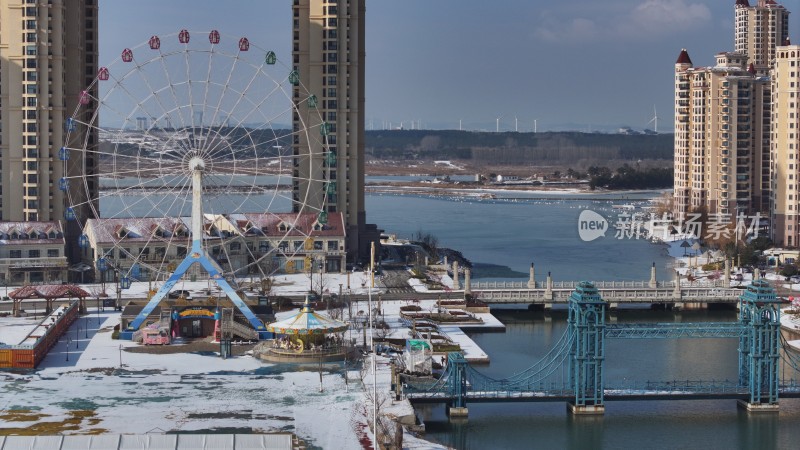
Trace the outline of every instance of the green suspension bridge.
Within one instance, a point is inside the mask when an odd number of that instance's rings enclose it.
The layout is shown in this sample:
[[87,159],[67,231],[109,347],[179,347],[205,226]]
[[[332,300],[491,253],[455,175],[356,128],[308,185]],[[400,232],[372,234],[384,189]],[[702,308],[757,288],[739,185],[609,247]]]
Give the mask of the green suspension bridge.
[[[580,282],[569,297],[568,328],[547,355],[524,371],[502,379],[488,377],[469,364],[460,353],[448,353],[447,364],[441,376],[434,380],[403,378],[396,387],[400,394],[414,403],[446,403],[450,416],[467,416],[467,402],[566,401],[573,414],[603,414],[606,401],[631,400],[734,399],[750,411],[778,411],[779,398],[800,398],[800,382],[796,380],[781,380],[778,373],[781,363],[800,371],[800,355],[782,351],[786,344],[780,333],[780,302],[771,286],[764,280],[755,280],[739,297],[739,316],[737,322],[701,323],[606,324],[606,313],[609,305],[591,282]],[[604,377],[606,339],[672,339],[677,338],[738,338],[738,381],[662,381],[634,382],[621,386],[607,386]]]

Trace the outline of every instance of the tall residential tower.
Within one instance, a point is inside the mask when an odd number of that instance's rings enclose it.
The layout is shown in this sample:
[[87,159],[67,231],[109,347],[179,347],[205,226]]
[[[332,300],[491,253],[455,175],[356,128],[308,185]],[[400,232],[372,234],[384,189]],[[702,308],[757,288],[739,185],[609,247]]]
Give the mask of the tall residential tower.
[[[41,221],[62,220],[65,216],[65,194],[59,181],[66,176],[59,155],[59,148],[64,144],[66,119],[71,117],[81,93],[95,78],[97,71],[97,0],[74,1],[64,0],[39,1],[35,0],[0,0],[0,176],[0,221]],[[91,162],[89,167],[69,167],[68,172],[96,174],[96,163]],[[89,145],[94,145],[96,137],[90,137]]]
[[694,68],[686,50],[682,49],[675,66],[675,123],[674,186],[675,214],[681,215],[704,208],[710,213],[731,217],[767,209],[769,197],[768,157],[769,111],[769,82],[767,78],[757,76],[746,55],[736,52],[717,54],[715,66]]
[[[352,261],[369,255],[369,241],[377,239],[376,227],[366,224],[364,200],[364,101],[365,57],[364,26],[365,0],[293,0],[293,67],[298,71],[301,85],[310,93],[317,97],[317,106],[328,126],[329,153],[325,153],[319,143],[306,142],[302,135],[294,140],[295,176],[293,191],[293,208],[297,212],[305,207],[307,211],[324,210],[343,213],[347,229],[347,243],[348,259]],[[300,87],[294,90],[294,99],[300,108],[299,116],[309,117],[308,102],[302,101]],[[301,117],[295,116],[293,120],[294,129],[301,129],[299,122]]]
[[756,6],[751,6],[748,0],[737,0],[735,6],[735,44],[734,51],[748,55],[758,74],[766,75],[776,55],[776,47],[783,44],[788,38],[789,12],[781,5],[772,0],[757,0]]
[[765,216],[770,208],[771,184],[770,147],[773,99],[769,74],[778,47],[788,39],[788,10],[772,0],[759,0],[756,6],[751,6],[748,0],[735,0],[735,52],[717,53],[715,66],[694,68],[684,48],[675,65],[675,142],[674,212],[680,217],[691,211],[704,209],[709,213],[727,216],[732,223],[739,214],[751,215],[757,212]]
[[800,245],[800,108],[800,46],[795,45],[779,46],[771,78],[772,88],[773,121],[771,140],[772,194],[770,215],[771,237],[776,245],[783,246],[796,247]]

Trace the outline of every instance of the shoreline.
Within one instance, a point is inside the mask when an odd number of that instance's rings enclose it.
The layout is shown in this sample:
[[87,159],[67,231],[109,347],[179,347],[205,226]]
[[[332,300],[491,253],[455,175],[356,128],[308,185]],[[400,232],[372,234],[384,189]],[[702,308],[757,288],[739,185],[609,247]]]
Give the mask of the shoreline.
[[557,196],[576,195],[586,199],[592,196],[599,196],[603,197],[616,194],[622,199],[630,195],[637,195],[652,194],[654,199],[666,192],[670,193],[671,189],[666,188],[623,190],[592,189],[575,187],[518,186],[511,185],[507,187],[497,186],[487,186],[483,185],[472,187],[465,185],[419,185],[422,183],[370,183],[365,186],[366,193],[395,193],[399,195],[429,194],[439,192],[443,193],[468,195],[474,194],[535,193]]

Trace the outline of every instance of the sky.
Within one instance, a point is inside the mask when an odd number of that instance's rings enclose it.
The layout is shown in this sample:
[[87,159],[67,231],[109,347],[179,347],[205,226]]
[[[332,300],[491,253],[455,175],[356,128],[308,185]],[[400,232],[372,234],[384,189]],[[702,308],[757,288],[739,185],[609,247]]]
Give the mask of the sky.
[[[660,133],[673,130],[673,70],[680,50],[686,47],[696,67],[711,65],[717,52],[733,50],[734,0],[424,0],[366,0],[366,129],[418,127],[436,129],[459,129],[482,130],[520,131],[549,130],[614,131],[621,126],[652,129],[655,108]],[[259,47],[275,49],[279,56],[291,60],[291,0],[138,0],[134,1],[100,0],[100,66],[118,57],[122,49],[143,43],[153,34],[166,35],[184,28],[191,30],[218,29],[222,34],[246,36]],[[800,42],[800,0],[786,0],[782,3],[791,13],[790,39]]]

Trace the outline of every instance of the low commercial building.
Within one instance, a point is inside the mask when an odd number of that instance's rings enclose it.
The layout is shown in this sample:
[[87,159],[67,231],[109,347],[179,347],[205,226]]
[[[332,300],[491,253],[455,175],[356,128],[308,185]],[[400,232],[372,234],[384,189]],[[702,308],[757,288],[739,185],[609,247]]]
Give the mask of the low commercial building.
[[[226,272],[232,272],[240,276],[252,276],[309,271],[313,267],[315,271],[342,272],[345,266],[345,226],[342,213],[329,213],[325,223],[320,222],[318,214],[277,213],[255,214],[204,215],[203,244],[209,256]],[[111,282],[121,274],[138,281],[156,281],[156,275],[173,271],[187,255],[192,241],[190,217],[175,218],[89,219],[84,231],[85,246],[83,256],[84,263],[93,266],[96,279]],[[207,274],[198,264],[189,270],[190,277],[203,278]],[[105,271],[96,263],[99,258],[104,258]]]
[[64,253],[65,241],[61,223],[57,221],[44,221],[40,222],[0,222],[0,285],[7,286],[61,282],[67,280],[68,270],[68,263]]

